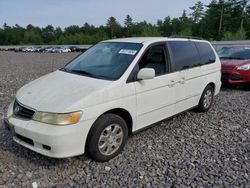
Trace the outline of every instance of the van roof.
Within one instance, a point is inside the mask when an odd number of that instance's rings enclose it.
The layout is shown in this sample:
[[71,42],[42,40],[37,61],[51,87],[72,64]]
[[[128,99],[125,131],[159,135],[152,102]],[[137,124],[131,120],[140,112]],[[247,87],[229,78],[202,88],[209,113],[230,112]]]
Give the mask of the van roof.
[[133,37],[129,38],[122,38],[114,39],[103,41],[104,42],[120,42],[137,43],[149,43],[156,42],[173,41],[205,41],[203,40],[196,39],[180,38],[176,38],[160,37]]

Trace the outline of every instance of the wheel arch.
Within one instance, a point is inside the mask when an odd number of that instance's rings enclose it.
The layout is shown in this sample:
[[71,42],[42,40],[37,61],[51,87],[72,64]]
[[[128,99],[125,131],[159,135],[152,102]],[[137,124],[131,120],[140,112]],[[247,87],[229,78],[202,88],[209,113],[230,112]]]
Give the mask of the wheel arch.
[[127,125],[128,129],[128,134],[130,135],[132,134],[133,126],[133,119],[131,115],[126,109],[122,108],[113,108],[115,109],[111,109],[103,113],[99,116],[96,119],[92,125],[88,133],[86,142],[85,147],[85,151],[86,151],[90,136],[91,136],[92,128],[96,121],[102,116],[106,114],[114,114],[120,116],[122,118],[123,118]]
[[214,82],[211,82],[207,84],[205,88],[209,85],[209,87],[210,85],[213,89],[215,93],[216,86]]
[[117,115],[124,119],[124,120],[126,123],[128,127],[129,135],[132,134],[133,126],[133,119],[130,113],[126,110],[122,108],[114,108],[116,109],[112,109],[107,111],[98,117],[98,118],[105,114],[108,114],[109,113]]

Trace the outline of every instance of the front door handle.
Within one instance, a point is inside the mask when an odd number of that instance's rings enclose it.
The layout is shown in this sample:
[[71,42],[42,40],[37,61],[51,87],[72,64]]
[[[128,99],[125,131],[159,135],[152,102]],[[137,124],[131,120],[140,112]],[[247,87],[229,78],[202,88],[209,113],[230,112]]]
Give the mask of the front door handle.
[[175,85],[175,81],[174,80],[170,80],[170,84],[167,86],[172,87]]

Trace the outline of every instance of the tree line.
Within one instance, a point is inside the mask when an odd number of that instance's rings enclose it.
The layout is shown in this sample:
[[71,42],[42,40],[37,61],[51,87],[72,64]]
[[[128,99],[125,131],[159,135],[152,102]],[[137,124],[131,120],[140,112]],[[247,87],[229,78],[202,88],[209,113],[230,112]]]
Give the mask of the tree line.
[[25,27],[22,27],[17,24],[14,26],[10,26],[5,23],[0,30],[0,45],[47,44],[93,44],[99,41],[107,39],[125,37],[162,36],[166,37],[173,35],[194,36],[201,37],[208,40],[239,40],[250,39],[250,7],[249,0],[212,0],[207,6],[200,1],[199,1],[193,6],[189,8],[191,13],[189,15],[185,9],[179,18],[171,18],[167,15],[163,20],[159,19],[156,24],[151,24],[146,21],[138,22],[134,22],[132,17],[128,14],[126,17],[123,24],[119,23],[115,17],[108,18],[106,25],[96,26],[86,23],[82,26],[74,25],[67,27],[63,29],[59,27],[55,28],[51,25],[41,28],[30,24]]

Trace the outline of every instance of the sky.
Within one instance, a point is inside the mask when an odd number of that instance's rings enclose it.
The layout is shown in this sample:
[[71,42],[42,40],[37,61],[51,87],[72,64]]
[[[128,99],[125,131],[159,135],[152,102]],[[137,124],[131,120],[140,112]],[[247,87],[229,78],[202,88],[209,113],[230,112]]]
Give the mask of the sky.
[[[12,26],[18,24],[24,27],[29,24],[42,27],[51,24],[56,27],[59,26],[63,28],[72,25],[77,25],[81,26],[86,22],[97,26],[106,24],[107,20],[110,16],[114,16],[122,25],[127,14],[128,14],[132,17],[134,22],[146,21],[155,24],[158,19],[163,19],[168,16],[172,18],[181,16],[184,9],[190,13],[189,7],[193,6],[198,0],[0,0],[0,28],[5,23]],[[208,4],[212,0],[201,0],[204,4]]]

